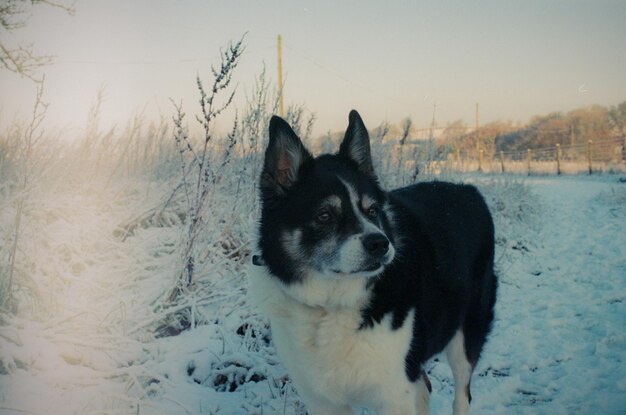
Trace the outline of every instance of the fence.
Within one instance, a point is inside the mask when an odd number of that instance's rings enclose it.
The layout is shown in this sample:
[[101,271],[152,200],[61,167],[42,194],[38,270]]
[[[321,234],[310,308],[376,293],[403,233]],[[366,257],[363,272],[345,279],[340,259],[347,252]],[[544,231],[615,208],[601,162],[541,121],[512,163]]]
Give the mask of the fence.
[[[427,169],[433,171],[447,170],[452,171],[494,173],[531,174],[572,174],[610,172],[617,172],[626,173],[626,144],[625,139],[619,138],[594,142],[590,140],[585,143],[570,145],[563,145],[557,144],[552,147],[534,148],[512,151],[489,151],[485,149],[468,152],[456,150],[443,155],[441,148],[426,150],[431,144],[418,144],[412,143],[413,149],[401,148],[398,144],[392,152],[403,155],[403,163],[410,167],[419,162]],[[416,157],[406,157],[413,153]]]

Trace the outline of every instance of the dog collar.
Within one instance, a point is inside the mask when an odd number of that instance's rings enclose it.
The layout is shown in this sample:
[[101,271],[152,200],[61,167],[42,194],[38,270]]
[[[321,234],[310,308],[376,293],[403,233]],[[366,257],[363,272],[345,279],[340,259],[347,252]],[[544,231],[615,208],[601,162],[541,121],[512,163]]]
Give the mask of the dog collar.
[[266,265],[264,260],[263,259],[260,255],[253,255],[252,258],[252,264],[256,266],[264,266]]

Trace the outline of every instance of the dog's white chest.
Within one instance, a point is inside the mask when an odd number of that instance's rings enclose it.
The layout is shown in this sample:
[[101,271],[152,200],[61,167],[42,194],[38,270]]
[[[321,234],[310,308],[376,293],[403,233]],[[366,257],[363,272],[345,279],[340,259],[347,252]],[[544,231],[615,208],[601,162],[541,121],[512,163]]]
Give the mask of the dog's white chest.
[[411,329],[409,324],[396,331],[391,330],[390,318],[371,329],[358,330],[359,318],[350,312],[326,312],[320,311],[313,315],[300,315],[293,319],[271,318],[275,344],[281,357],[298,385],[308,384],[315,394],[327,397],[334,402],[359,402],[363,404],[380,401],[375,397],[387,387],[401,385],[406,378],[404,362],[410,343]]
[[273,339],[280,357],[298,387],[300,394],[321,396],[336,404],[376,406],[377,402],[381,402],[380,395],[388,392],[389,388],[410,387],[405,371],[405,358],[411,342],[413,315],[409,315],[402,327],[393,331],[390,316],[372,328],[358,329],[361,322],[359,308],[332,308],[312,307],[295,300],[284,292],[279,282],[262,271],[251,276],[251,296],[270,319]]

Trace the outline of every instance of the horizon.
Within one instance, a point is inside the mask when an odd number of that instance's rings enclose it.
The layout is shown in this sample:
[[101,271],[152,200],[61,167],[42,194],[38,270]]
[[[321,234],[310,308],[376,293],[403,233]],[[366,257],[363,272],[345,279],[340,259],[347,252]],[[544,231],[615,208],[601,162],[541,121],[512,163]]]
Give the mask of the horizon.
[[[245,51],[233,78],[238,87],[234,105],[241,110],[258,74],[265,66],[270,83],[276,85],[276,36],[283,35],[283,69],[285,105],[300,104],[317,115],[312,137],[346,129],[348,112],[355,107],[371,130],[384,121],[397,125],[410,116],[416,129],[430,126],[436,104],[435,120],[439,127],[460,119],[470,126],[474,126],[476,102],[480,103],[480,125],[499,120],[525,124],[534,116],[598,105],[609,107],[626,100],[626,51],[620,43],[626,36],[622,16],[626,15],[626,3],[620,2],[484,2],[477,6],[455,1],[435,4],[401,3],[384,6],[374,2],[335,4],[331,2],[239,2],[233,3],[190,1],[182,7],[176,2],[78,0],[74,17],[56,8],[36,5],[26,26],[7,37],[11,45],[33,43],[36,54],[56,54],[55,62],[40,72],[46,76],[44,100],[50,104],[45,127],[80,135],[99,90],[105,91],[100,114],[102,131],[116,125],[121,129],[134,115],[143,113],[148,121],[163,115],[168,121],[175,112],[170,100],[183,103],[185,112],[197,114],[196,74],[208,84],[211,64],[218,65],[220,49],[245,34]],[[6,71],[0,71],[0,126],[28,116],[36,96],[33,82]],[[228,129],[229,121],[223,120],[221,129]]]

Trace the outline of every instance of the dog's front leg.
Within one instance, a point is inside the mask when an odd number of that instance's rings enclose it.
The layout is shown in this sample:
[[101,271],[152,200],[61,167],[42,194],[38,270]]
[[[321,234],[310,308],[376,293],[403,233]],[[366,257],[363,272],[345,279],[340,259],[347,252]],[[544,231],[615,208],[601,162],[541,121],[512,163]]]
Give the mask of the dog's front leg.
[[318,401],[310,401],[306,403],[306,408],[309,415],[353,415],[354,411],[348,406],[341,406],[330,403],[331,402],[316,400]]
[[386,399],[381,406],[379,411],[380,415],[423,415],[418,412],[418,389],[415,384],[407,382],[407,388],[400,387],[394,390],[392,393],[386,394]]
[[393,404],[383,406],[382,410],[380,412],[381,415],[418,415],[416,407],[414,401],[408,401],[400,403],[397,402]]
[[430,394],[432,389],[430,381],[427,375],[423,369],[417,383],[416,406],[418,415],[430,415],[430,407],[429,403],[430,399]]

